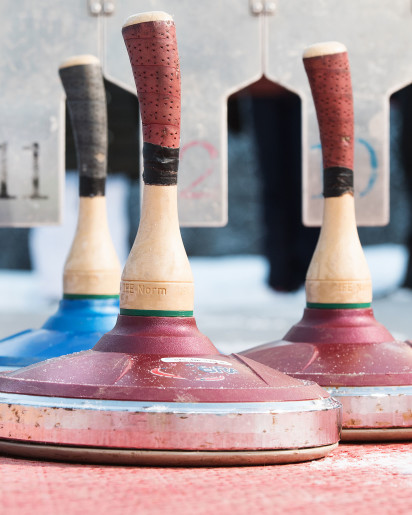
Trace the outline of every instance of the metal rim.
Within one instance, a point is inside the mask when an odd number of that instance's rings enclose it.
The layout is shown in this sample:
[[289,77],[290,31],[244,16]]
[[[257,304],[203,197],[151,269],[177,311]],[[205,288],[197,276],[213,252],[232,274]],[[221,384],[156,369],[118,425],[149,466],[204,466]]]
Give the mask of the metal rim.
[[313,448],[269,451],[265,450],[259,451],[239,451],[235,452],[225,451],[216,452],[212,451],[166,451],[111,449],[107,449],[84,447],[71,447],[15,442],[0,439],[0,452],[9,455],[31,459],[38,459],[56,461],[65,461],[81,463],[117,465],[133,465],[185,467],[192,466],[200,467],[221,466],[234,466],[267,465],[295,463],[323,458],[337,448],[339,443]]
[[403,440],[412,438],[412,386],[367,386],[363,387],[324,387],[330,394],[342,403],[342,440],[374,440],[378,441],[389,440]]
[[332,410],[337,408],[339,404],[336,400],[329,397],[311,400],[295,401],[267,402],[207,403],[176,402],[120,401],[116,400],[72,398],[26,395],[0,392],[0,403],[47,408],[78,409],[83,409],[99,411],[110,411],[174,413],[206,413],[219,414],[256,413],[265,413],[269,412],[278,413],[312,412],[322,410]]
[[322,388],[326,389],[334,398],[348,396],[354,397],[357,396],[371,396],[378,397],[387,396],[412,395],[412,385],[408,385],[406,386],[364,386],[360,387],[358,386],[350,387],[346,386],[338,387],[333,387],[325,386]]
[[373,441],[379,442],[382,441],[399,441],[412,440],[412,428],[388,428],[386,429],[342,429],[341,441],[354,441],[352,442]]
[[0,439],[43,444],[95,448],[162,451],[274,451],[320,447],[338,442],[340,426],[340,403],[330,397],[307,401],[247,403],[174,403],[119,401],[46,397],[0,393]]

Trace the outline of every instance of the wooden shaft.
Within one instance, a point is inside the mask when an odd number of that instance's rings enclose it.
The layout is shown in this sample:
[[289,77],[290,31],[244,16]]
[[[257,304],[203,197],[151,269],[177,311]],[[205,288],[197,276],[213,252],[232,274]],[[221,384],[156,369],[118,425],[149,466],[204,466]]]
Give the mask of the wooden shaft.
[[106,200],[104,196],[96,196],[94,197],[80,197],[78,222],[74,239],[64,267],[63,291],[65,295],[94,296],[119,296],[119,288],[121,269],[119,261],[110,236],[107,219]]
[[317,245],[306,278],[306,294],[309,307],[341,308],[348,307],[356,308],[369,306],[372,299],[372,288],[369,270],[360,242],[357,230],[353,192],[353,170],[354,126],[352,90],[348,57],[345,46],[335,41],[311,46],[304,53],[303,60],[311,88],[318,119],[322,149],[324,172],[324,206],[322,227]]
[[131,315],[173,316],[193,316],[194,290],[193,279],[189,263],[180,234],[177,205],[177,181],[180,135],[180,69],[174,22],[168,14],[161,12],[152,12],[132,16],[125,23],[122,31],[134,75],[142,120],[144,146],[143,150],[144,166],[143,178],[144,182],[142,211],[138,233],[122,275],[120,305],[122,314]]
[[63,63],[58,70],[66,93],[68,108],[71,119],[79,167],[79,188],[80,198],[78,222],[74,239],[64,267],[63,289],[64,295],[77,297],[118,296],[121,268],[110,235],[107,220],[105,192],[105,183],[107,172],[107,114],[105,93],[100,63],[94,56],[84,55],[72,57]]

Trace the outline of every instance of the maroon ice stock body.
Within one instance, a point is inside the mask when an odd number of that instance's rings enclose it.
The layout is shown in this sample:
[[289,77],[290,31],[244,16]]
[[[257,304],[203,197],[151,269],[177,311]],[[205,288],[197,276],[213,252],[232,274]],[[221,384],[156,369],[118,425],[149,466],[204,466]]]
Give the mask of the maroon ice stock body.
[[374,318],[372,309],[320,309],[306,308],[302,319],[288,331],[282,340],[273,342],[245,351],[242,355],[280,370],[297,378],[316,382],[325,387],[356,386],[398,386],[411,384],[412,356],[412,348],[404,342],[396,341],[387,329]]
[[141,317],[120,315],[115,328],[104,336],[92,350],[46,361],[0,377],[0,451],[18,456],[99,463],[194,466],[270,464],[303,461],[323,457],[335,448],[339,439],[340,419],[340,405],[316,384],[299,381],[244,357],[220,355],[209,339],[198,331],[194,317]]
[[307,308],[301,321],[291,328],[282,340],[266,344],[244,352],[244,356],[273,367],[298,379],[315,381],[342,403],[342,440],[357,441],[408,440],[412,438],[412,347],[406,342],[396,341],[383,325],[375,320],[372,309],[321,309]]
[[297,401],[326,398],[328,394],[316,384],[309,384],[299,381],[244,357],[235,355],[228,356],[220,355],[208,338],[199,332],[194,318],[148,317],[133,317],[120,315],[114,329],[102,337],[92,350],[46,361],[0,377],[0,391],[19,394],[76,398],[173,402],[247,402],[282,401]]

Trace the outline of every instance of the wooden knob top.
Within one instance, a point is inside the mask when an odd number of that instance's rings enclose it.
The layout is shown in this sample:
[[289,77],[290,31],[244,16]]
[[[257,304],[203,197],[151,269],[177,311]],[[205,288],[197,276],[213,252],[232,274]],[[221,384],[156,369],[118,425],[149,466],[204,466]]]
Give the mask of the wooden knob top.
[[344,45],[337,42],[327,42],[313,45],[306,49],[303,55],[304,64],[310,84],[318,120],[322,150],[324,173],[324,197],[339,196],[345,193],[353,193],[354,125],[353,103],[352,88],[348,56]]
[[63,61],[59,67],[59,70],[65,68],[76,66],[85,65],[96,65],[100,66],[100,62],[98,58],[92,55],[84,54],[86,55],[82,55],[74,56],[70,57],[64,61]]
[[340,42],[332,41],[327,42],[322,42],[311,45],[304,50],[303,57],[304,59],[314,57],[337,54],[340,53],[347,52],[346,46]]
[[158,21],[173,21],[172,16],[162,11],[154,11],[148,12],[139,13],[132,15],[128,17],[123,25],[123,29],[124,28],[131,25],[135,25],[140,23]]

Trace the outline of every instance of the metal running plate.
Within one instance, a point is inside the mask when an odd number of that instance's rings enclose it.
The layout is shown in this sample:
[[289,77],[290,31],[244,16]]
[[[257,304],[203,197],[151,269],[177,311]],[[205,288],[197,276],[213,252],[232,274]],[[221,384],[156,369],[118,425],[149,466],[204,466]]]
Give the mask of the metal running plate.
[[391,441],[399,441],[412,440],[412,428],[400,429],[384,428],[382,429],[343,429],[342,431],[341,440],[349,442],[369,442],[376,441],[374,442]]
[[405,440],[412,438],[412,386],[397,386],[373,387],[368,386],[364,387],[324,387],[328,392],[342,404],[342,440],[350,441],[374,440],[378,441],[387,440]]
[[153,451],[116,449],[116,450],[85,447],[72,447],[38,444],[28,444],[14,441],[0,440],[0,452],[9,455],[31,459],[39,459],[55,461],[65,461],[81,463],[104,464],[188,467],[197,466],[211,467],[222,466],[235,466],[266,465],[294,463],[318,459],[325,457],[337,447],[338,443],[314,448],[270,451],[265,450],[259,451],[240,451],[236,452],[226,451],[215,452],[211,451],[200,452],[196,451]]
[[338,442],[340,434],[340,403],[331,398],[293,402],[231,403],[173,403],[118,401],[61,398],[0,393],[0,439],[42,444],[113,449],[185,451],[269,451],[292,450],[327,446]]

